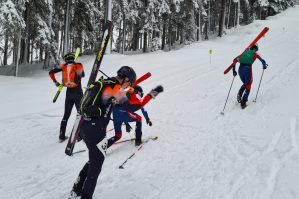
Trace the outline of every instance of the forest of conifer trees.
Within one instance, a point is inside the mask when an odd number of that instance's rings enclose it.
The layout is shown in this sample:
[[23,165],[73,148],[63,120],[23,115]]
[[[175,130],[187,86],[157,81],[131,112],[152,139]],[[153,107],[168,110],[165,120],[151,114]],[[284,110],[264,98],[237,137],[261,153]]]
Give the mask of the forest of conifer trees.
[[45,69],[50,66],[50,60],[58,60],[67,52],[74,51],[78,46],[83,54],[93,54],[97,49],[101,40],[100,36],[106,19],[106,5],[112,1],[112,20],[114,25],[112,43],[112,51],[125,54],[129,51],[149,52],[159,50],[170,50],[178,46],[202,40],[207,40],[213,37],[222,37],[226,29],[248,24],[255,20],[263,20],[280,12],[295,4],[297,0],[119,0],[115,1],[110,0],[0,0],[0,66],[10,65],[15,66],[18,60],[18,64],[30,64],[42,61]]

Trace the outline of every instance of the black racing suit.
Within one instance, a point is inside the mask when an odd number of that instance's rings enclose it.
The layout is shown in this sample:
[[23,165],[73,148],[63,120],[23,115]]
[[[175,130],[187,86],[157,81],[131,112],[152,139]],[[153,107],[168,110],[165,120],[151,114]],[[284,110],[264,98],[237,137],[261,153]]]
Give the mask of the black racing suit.
[[[84,71],[81,76],[76,75],[75,81],[78,86],[74,88],[68,88],[67,86],[65,102],[64,114],[61,122],[60,129],[59,138],[61,139],[65,139],[65,134],[68,120],[71,114],[73,106],[75,105],[77,111],[79,111],[80,102],[82,98],[83,94],[81,83],[81,78],[84,77]],[[50,75],[62,71],[62,69],[56,68],[49,72]]]
[[77,180],[73,187],[73,191],[78,195],[81,195],[81,199],[91,199],[95,189],[98,177],[101,171],[102,165],[104,161],[107,146],[106,131],[107,126],[110,120],[110,116],[112,111],[113,105],[112,101],[113,97],[111,95],[108,99],[107,96],[103,97],[103,92],[107,89],[113,88],[117,84],[119,84],[117,80],[113,78],[109,80],[103,80],[93,84],[89,87],[85,93],[81,102],[80,110],[84,120],[80,130],[80,135],[85,142],[88,149],[89,156],[89,160],[84,166],[80,172]]

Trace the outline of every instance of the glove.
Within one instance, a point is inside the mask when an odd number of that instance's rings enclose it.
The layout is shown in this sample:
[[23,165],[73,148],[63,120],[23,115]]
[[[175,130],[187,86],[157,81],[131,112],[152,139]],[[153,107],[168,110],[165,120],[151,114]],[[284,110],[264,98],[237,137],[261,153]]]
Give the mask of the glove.
[[149,118],[148,120],[147,118],[146,123],[150,126],[152,126],[152,123]]
[[234,69],[233,72],[233,76],[237,76],[237,73]]
[[152,98],[155,98],[159,93],[163,92],[164,88],[163,90],[163,87],[160,85],[158,86],[152,90],[151,91],[149,94],[150,94]]
[[266,64],[263,64],[263,69],[267,69],[268,64],[264,63]]
[[125,124],[126,126],[126,132],[130,133],[128,132],[130,132],[132,128],[129,124]]
[[56,81],[55,83],[56,87],[59,87],[61,84],[60,83]]

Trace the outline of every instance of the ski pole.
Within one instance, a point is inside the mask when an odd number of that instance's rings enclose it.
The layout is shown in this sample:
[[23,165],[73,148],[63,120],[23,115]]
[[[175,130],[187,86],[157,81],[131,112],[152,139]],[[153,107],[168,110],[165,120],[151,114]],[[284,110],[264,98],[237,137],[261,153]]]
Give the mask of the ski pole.
[[156,140],[158,139],[157,135],[156,137],[150,137],[141,144],[136,151],[129,156],[119,167],[119,169],[124,169],[124,166],[128,160],[132,158],[137,152],[141,150],[145,143],[146,143],[151,140]]
[[256,96],[254,100],[252,101],[255,102],[256,102],[258,94],[262,80],[265,69],[263,69],[263,70],[259,84]]
[[143,143],[138,149],[125,160],[119,167],[119,169],[124,169],[124,167],[123,167],[129,159],[131,159],[140,149],[141,151],[142,146],[143,148]]
[[224,111],[228,100],[228,98],[230,94],[231,89],[235,78],[235,75],[232,80],[228,94],[226,100],[223,110],[221,113],[223,115],[224,115]]

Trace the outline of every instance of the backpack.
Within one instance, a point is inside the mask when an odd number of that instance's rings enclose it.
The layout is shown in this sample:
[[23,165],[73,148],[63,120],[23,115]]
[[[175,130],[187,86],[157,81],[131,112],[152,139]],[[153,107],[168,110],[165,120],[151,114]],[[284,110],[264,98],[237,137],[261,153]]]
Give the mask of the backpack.
[[248,50],[244,52],[240,58],[239,61],[240,64],[245,64],[252,65],[254,61],[254,58],[256,51],[252,50]]
[[97,81],[92,83],[87,89],[84,94],[80,102],[80,108],[79,110],[80,114],[86,117],[101,117],[103,116],[103,112],[107,105],[104,105],[101,100],[103,89],[106,85],[116,83],[110,80],[105,80],[101,78]]

